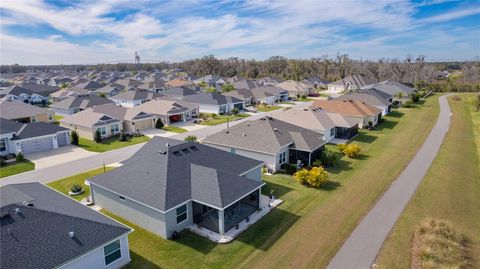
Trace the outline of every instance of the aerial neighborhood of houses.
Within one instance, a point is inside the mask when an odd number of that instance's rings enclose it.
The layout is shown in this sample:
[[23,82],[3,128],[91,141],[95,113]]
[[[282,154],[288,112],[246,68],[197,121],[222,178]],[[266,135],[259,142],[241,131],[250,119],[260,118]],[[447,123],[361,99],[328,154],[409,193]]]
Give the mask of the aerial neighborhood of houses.
[[[228,243],[272,211],[283,202],[273,191],[266,192],[263,176],[278,173],[287,173],[317,166],[328,150],[327,145],[346,145],[364,129],[373,131],[393,109],[407,102],[415,89],[396,81],[373,81],[357,73],[332,82],[315,77],[299,81],[270,77],[255,79],[239,77],[222,77],[212,74],[198,77],[180,69],[146,72],[109,72],[105,71],[9,74],[2,77],[0,113],[0,147],[3,167],[13,166],[41,156],[54,155],[63,149],[101,152],[118,149],[135,141],[146,143],[126,159],[87,178],[65,190],[55,190],[41,183],[24,183],[1,185],[1,268],[121,268],[131,261],[128,235],[136,231],[112,217],[116,216],[165,240],[176,240],[187,230],[215,243]],[[82,200],[70,199],[69,194],[75,199],[79,193],[87,196]]]

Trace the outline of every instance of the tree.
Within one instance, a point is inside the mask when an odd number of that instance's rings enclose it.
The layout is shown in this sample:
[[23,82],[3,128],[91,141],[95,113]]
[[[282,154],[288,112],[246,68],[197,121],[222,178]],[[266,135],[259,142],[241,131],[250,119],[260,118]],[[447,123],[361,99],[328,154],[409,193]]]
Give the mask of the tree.
[[230,84],[224,84],[220,87],[222,88],[222,92],[229,92],[234,90],[234,86]]
[[102,140],[101,134],[99,130],[98,129],[95,133],[95,138],[94,140],[98,143],[100,143]]
[[164,123],[162,122],[161,118],[158,118],[156,122],[155,123],[155,128],[160,129],[162,129],[164,127]]
[[351,158],[355,158],[358,157],[361,150],[361,148],[359,145],[355,144],[341,144],[337,145],[341,153]]
[[214,87],[208,87],[205,91],[208,93],[213,93],[217,92],[216,88]]
[[101,93],[100,92],[99,97],[107,98],[107,97],[106,93]]
[[303,169],[295,173],[294,176],[297,181],[298,182],[304,185],[311,186],[309,187],[319,188],[323,185],[328,182],[328,174],[324,168],[322,167],[313,167],[311,170]]
[[78,145],[79,143],[79,136],[77,130],[73,130],[71,133],[71,144],[74,145]]
[[197,141],[197,136],[191,135],[187,136],[184,140],[184,141],[188,141],[195,142]]
[[331,166],[335,165],[338,160],[338,155],[334,152],[330,150],[327,148],[325,148],[322,153],[320,157],[320,160],[321,164],[322,164],[327,167],[327,166]]
[[421,93],[415,92],[411,92],[409,96],[411,101],[414,103],[418,103],[421,97]]
[[21,162],[25,161],[24,154],[23,156],[22,152],[19,152],[16,156],[16,162]]

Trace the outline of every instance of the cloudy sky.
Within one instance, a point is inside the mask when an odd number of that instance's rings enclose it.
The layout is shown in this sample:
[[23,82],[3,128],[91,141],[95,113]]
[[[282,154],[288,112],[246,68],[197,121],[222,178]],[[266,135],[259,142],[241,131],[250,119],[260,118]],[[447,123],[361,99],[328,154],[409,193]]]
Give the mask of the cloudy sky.
[[163,1],[132,0],[128,1],[98,0],[77,1],[59,0],[0,0],[1,20],[1,64],[83,64],[133,62],[136,49],[144,62],[178,61],[210,54],[221,58],[234,57],[262,59],[277,55],[295,58],[308,58],[326,55],[333,56],[338,52],[346,53],[356,59],[402,58],[409,54],[414,56],[422,54],[432,61],[471,60],[480,55],[480,1],[413,1],[360,0],[350,1],[326,0],[284,0],[210,1],[191,0]]

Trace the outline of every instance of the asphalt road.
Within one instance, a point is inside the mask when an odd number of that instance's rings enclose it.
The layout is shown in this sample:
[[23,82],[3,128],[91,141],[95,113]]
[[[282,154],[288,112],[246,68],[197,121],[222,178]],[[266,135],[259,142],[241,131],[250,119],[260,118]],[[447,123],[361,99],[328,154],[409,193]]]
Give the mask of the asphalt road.
[[[81,173],[101,167],[105,164],[111,164],[120,162],[126,160],[142,147],[146,143],[142,143],[114,150],[88,157],[32,171],[0,179],[0,186],[17,183],[36,182],[48,183],[62,178]],[[227,123],[209,127],[171,136],[170,138],[182,140],[189,135],[195,135],[199,139],[206,137],[208,135],[213,134],[227,128]],[[247,120],[252,120],[257,119],[268,114],[275,113],[275,111],[267,113],[258,113],[246,118],[228,123],[233,126]],[[295,104],[294,107],[303,107],[307,106],[311,103],[309,102]]]
[[445,95],[439,98],[440,106],[440,113],[436,123],[423,145],[408,165],[356,228],[327,267],[329,269],[366,269],[371,268],[384,241],[427,172],[442,144],[444,137],[449,129],[451,112]]

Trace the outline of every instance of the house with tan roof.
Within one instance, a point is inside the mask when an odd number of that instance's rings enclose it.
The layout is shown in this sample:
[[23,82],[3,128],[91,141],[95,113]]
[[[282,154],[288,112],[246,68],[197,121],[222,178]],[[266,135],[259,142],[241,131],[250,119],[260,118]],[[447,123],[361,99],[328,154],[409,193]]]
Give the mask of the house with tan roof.
[[373,106],[367,104],[363,102],[351,100],[337,100],[332,100],[327,101],[323,100],[318,100],[314,101],[310,108],[315,109],[319,108],[325,111],[330,112],[337,113],[343,116],[350,118],[355,119],[358,123],[359,128],[367,128],[370,126],[376,126],[381,118],[382,110]]
[[306,96],[314,91],[314,86],[311,84],[307,84],[305,83],[292,80],[288,80],[283,82],[276,85],[276,86],[281,88],[287,91],[289,96],[290,97],[294,98],[298,98],[304,96]]
[[334,138],[345,139],[349,139],[358,134],[358,122],[354,119],[338,114],[339,113],[328,112],[321,109],[303,108],[290,108],[292,109],[280,110],[270,115],[273,116],[272,117],[313,131],[321,133],[323,136],[325,141],[329,141]]
[[154,115],[161,119],[164,124],[169,125],[178,122],[184,122],[189,120],[195,117],[199,114],[199,106],[194,104],[189,103],[174,99],[158,98],[145,103],[138,106],[133,109],[137,111],[140,111]]
[[102,138],[107,138],[115,135],[119,135],[123,130],[123,125],[121,120],[117,118],[107,115],[101,112],[95,112],[93,108],[89,108],[78,113],[73,114],[64,118],[59,121],[61,126],[77,131],[80,137],[92,140],[94,140],[96,131],[100,132]]
[[44,108],[32,105],[19,101],[13,101],[5,100],[0,103],[0,113],[1,117],[10,120],[23,123],[38,122],[46,122],[51,123],[55,121],[55,113]]
[[376,82],[372,80],[361,75],[352,75],[333,82],[329,84],[328,83],[327,91],[329,92],[336,93],[340,93],[348,91],[353,91],[358,90],[364,87],[375,83]]

